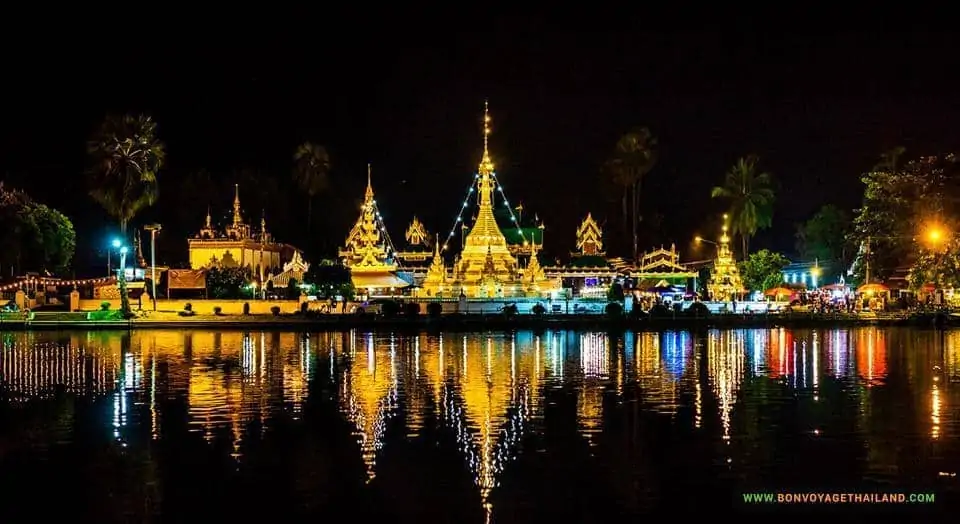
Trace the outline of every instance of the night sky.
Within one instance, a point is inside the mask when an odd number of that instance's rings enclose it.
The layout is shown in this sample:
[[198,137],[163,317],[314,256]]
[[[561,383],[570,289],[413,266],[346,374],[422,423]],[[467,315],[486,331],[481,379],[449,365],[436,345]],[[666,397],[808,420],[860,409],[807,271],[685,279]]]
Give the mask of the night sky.
[[[190,39],[113,48],[110,60],[92,59],[89,45],[23,52],[7,61],[6,97],[0,112],[0,170],[5,180],[66,213],[78,227],[78,274],[99,263],[97,253],[114,225],[84,192],[85,143],[100,120],[109,112],[146,112],[158,120],[159,134],[168,147],[168,165],[160,174],[161,200],[135,222],[158,220],[166,225],[159,246],[162,262],[186,261],[186,236],[201,227],[207,201],[223,216],[233,194],[182,195],[182,180],[194,170],[207,169],[228,188],[242,167],[289,180],[295,146],[306,139],[326,145],[332,153],[334,186],[320,205],[317,236],[326,239],[330,255],[346,234],[363,193],[367,162],[371,162],[379,205],[397,242],[415,213],[433,233],[449,231],[480,157],[482,102],[488,98],[493,119],[492,154],[509,199],[545,220],[547,252],[562,258],[574,247],[574,230],[588,211],[606,221],[611,243],[617,243],[619,197],[604,184],[600,167],[623,132],[646,126],[659,138],[660,161],[643,183],[644,247],[675,242],[686,259],[706,258],[691,246],[695,234],[714,235],[725,204],[708,196],[737,158],[754,152],[779,184],[774,225],[750,245],[793,252],[795,226],[826,202],[853,209],[860,200],[859,176],[886,150],[902,144],[910,156],[957,150],[959,110],[956,37],[929,35],[757,36],[736,32],[709,34],[563,34],[522,21],[494,24],[492,32],[426,36],[374,30],[348,46],[334,34],[295,42],[252,38],[240,42]],[[306,205],[294,195],[281,202],[256,202],[257,188],[241,186],[241,193],[265,209],[268,218]],[[271,229],[279,239],[293,242],[305,233],[289,216]],[[247,209],[247,217],[258,223],[261,209]]]

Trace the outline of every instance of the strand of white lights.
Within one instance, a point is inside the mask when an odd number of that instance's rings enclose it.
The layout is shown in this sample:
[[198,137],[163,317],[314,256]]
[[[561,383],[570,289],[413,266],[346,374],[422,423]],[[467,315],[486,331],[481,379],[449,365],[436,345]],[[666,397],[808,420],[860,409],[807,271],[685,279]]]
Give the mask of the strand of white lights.
[[379,230],[384,239],[384,243],[386,244],[387,252],[388,256],[396,253],[397,251],[387,230],[378,206],[376,200],[373,200],[372,205],[376,223]]
[[[442,251],[446,251],[449,246],[449,241],[453,239],[457,228],[463,226],[463,221],[462,217],[463,213],[469,206],[470,199],[475,192],[474,184],[472,183],[469,187],[465,198],[460,209],[458,211],[457,216],[449,233],[442,245]],[[475,174],[475,180],[479,178],[479,174]]]
[[491,174],[499,192],[508,211],[512,221],[517,227],[517,232],[525,243],[527,239],[523,232],[522,226],[518,220],[509,204],[502,186],[497,177],[495,172],[491,173]]

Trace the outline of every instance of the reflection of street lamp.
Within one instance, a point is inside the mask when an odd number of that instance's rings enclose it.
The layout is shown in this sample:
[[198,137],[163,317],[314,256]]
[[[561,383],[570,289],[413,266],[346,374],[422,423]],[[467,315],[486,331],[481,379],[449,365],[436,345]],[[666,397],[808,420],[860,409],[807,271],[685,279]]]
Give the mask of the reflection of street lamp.
[[156,311],[157,305],[156,298],[157,300],[156,291],[156,271],[155,248],[155,241],[156,235],[163,227],[159,224],[152,224],[144,227],[145,230],[151,232],[151,271],[152,291],[151,296],[153,300],[154,311]]

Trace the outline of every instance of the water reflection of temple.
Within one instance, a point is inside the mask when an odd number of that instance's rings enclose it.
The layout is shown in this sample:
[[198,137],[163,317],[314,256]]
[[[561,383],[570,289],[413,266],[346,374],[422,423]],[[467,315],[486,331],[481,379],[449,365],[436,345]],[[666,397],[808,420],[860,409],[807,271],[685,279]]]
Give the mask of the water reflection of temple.
[[398,395],[398,382],[395,340],[391,339],[388,348],[377,348],[373,334],[368,333],[360,337],[354,331],[349,338],[350,343],[346,350],[352,365],[342,372],[340,383],[340,393],[341,409],[356,428],[354,435],[358,440],[369,481],[376,477],[375,469],[377,454],[382,447],[388,418],[394,414],[397,407]]

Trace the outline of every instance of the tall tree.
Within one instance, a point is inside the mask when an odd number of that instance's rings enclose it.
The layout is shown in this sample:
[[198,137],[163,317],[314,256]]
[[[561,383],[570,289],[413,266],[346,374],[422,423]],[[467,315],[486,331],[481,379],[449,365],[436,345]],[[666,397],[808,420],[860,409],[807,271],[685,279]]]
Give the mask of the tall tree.
[[111,116],[106,118],[88,145],[92,166],[89,172],[90,194],[108,213],[119,221],[122,234],[126,232],[128,222],[142,209],[153,204],[158,196],[157,172],[162,167],[165,157],[165,146],[157,139],[155,122],[148,116],[125,115],[121,117]]
[[759,230],[770,226],[772,221],[772,206],[775,198],[772,177],[768,172],[760,172],[758,168],[759,158],[753,154],[738,160],[727,173],[722,186],[714,187],[711,193],[712,197],[728,199],[730,203],[731,232],[740,236],[742,251],[741,255],[745,261],[748,254],[749,240]]
[[45,205],[35,202],[24,192],[7,188],[0,181],[0,262],[5,273],[21,273],[25,270],[47,271],[62,275],[66,272],[70,265],[74,254],[76,242],[74,229],[71,221],[60,212]]
[[925,230],[935,226],[952,236],[957,230],[955,218],[960,212],[960,164],[955,155],[921,157],[904,163],[900,161],[904,148],[897,148],[881,156],[881,160],[872,170],[861,177],[864,187],[862,206],[856,212],[851,240],[861,247],[853,268],[856,280],[865,281],[869,270],[870,280],[882,280],[898,267],[907,267],[922,261],[924,251],[929,248],[924,237]]
[[848,239],[852,224],[852,219],[846,212],[830,204],[823,206],[814,216],[804,223],[798,226],[796,235],[797,241],[796,247],[800,256],[806,260],[817,260],[822,264],[827,265],[831,273],[841,274],[846,268],[854,251]]
[[330,157],[325,147],[309,142],[305,142],[297,147],[294,156],[294,164],[293,177],[299,187],[308,197],[307,231],[310,232],[312,221],[312,204],[316,195],[326,189],[329,183],[329,174],[331,167]]
[[[639,211],[641,190],[643,179],[655,166],[657,159],[657,138],[646,128],[642,128],[624,135],[618,140],[613,154],[606,164],[607,169],[615,184],[623,189],[622,202],[622,212],[625,226],[630,223],[629,229],[632,233],[632,250],[633,258],[637,260],[639,251],[638,238],[638,227],[642,218]],[[628,211],[628,199],[630,204]]]

